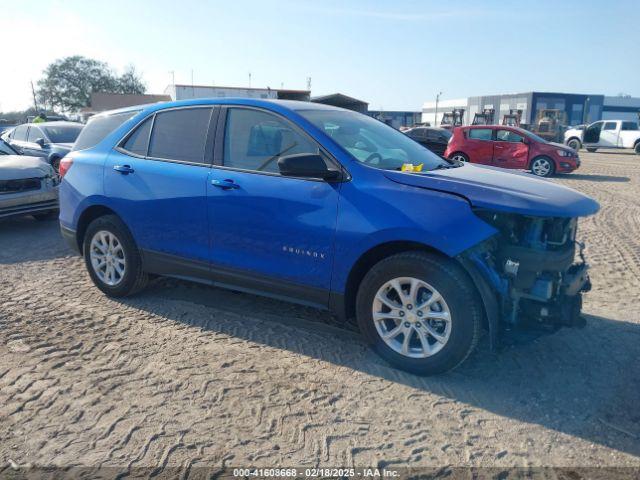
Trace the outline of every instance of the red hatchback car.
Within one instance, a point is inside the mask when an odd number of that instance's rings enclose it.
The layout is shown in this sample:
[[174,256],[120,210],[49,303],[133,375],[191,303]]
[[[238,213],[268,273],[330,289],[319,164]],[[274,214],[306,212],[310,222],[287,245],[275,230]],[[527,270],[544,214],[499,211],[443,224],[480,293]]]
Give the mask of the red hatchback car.
[[547,177],[557,173],[568,173],[578,168],[580,164],[578,153],[574,150],[562,144],[549,142],[538,136],[520,128],[495,125],[487,126],[469,126],[455,128],[446,150],[444,156],[451,159],[512,169],[530,170],[535,175],[542,177]]

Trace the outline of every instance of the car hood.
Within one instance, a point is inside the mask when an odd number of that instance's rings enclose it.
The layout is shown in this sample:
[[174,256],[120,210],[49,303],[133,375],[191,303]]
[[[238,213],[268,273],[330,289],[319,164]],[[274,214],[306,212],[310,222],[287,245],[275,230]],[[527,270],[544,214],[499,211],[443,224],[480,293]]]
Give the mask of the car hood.
[[554,142],[548,142],[547,145],[555,148],[558,149],[566,151],[575,152],[574,150],[566,145],[560,143]]
[[510,172],[499,168],[466,164],[461,167],[417,173],[386,171],[384,176],[397,183],[458,195],[466,198],[473,207],[539,217],[575,217],[592,215],[599,210],[599,204],[593,199],[574,190],[525,173]]
[[0,180],[9,180],[29,178],[40,178],[55,174],[52,167],[47,163],[38,157],[15,155],[6,155],[0,156]]

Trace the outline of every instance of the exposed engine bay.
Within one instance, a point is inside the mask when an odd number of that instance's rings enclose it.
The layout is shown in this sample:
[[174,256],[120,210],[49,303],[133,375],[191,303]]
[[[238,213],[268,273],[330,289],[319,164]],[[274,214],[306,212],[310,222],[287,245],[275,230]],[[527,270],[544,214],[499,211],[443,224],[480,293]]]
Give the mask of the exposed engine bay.
[[[584,320],[581,316],[582,292],[589,291],[591,287],[582,245],[576,242],[577,218],[536,217],[514,214],[477,210],[476,214],[498,230],[498,234],[463,254],[465,264],[469,267],[469,262],[489,285],[497,301],[495,306],[498,331],[532,327],[553,330],[563,326],[584,326]],[[481,292],[486,308],[488,292]],[[492,337],[496,338],[498,332],[494,331]],[[490,316],[490,307],[486,312]]]

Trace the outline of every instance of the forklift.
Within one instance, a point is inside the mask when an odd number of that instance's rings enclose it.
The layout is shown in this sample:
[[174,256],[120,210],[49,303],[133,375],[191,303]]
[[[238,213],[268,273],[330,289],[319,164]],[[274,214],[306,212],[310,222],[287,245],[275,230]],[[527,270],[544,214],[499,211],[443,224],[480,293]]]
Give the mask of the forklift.
[[455,127],[462,126],[463,124],[464,112],[466,111],[463,109],[454,109],[450,112],[445,112],[440,123],[440,127],[451,130]]
[[476,113],[473,121],[472,125],[493,125],[494,123],[495,109],[491,108],[492,109],[483,109],[482,113]]
[[502,125],[506,126],[519,127],[521,122],[521,119],[523,111],[520,109],[514,110],[516,109],[510,109],[508,114],[503,115]]
[[567,120],[567,115],[565,111],[560,109],[541,109],[537,112],[535,125],[533,127],[532,132],[548,141],[557,142],[562,142],[562,137],[566,128]]

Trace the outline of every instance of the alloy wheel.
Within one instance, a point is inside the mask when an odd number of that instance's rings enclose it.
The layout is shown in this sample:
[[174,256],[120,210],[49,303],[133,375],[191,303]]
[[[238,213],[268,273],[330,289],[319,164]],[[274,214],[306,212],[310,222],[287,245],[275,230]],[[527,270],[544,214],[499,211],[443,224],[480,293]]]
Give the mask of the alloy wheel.
[[541,158],[540,159],[536,159],[533,163],[531,168],[533,173],[538,176],[548,176],[551,171],[551,164],[547,159]]
[[467,160],[465,156],[460,154],[456,154],[451,157],[451,160],[459,162],[466,162]]
[[404,356],[412,358],[423,358],[431,356],[439,352],[448,342],[451,332],[452,319],[448,305],[440,293],[432,286],[422,280],[411,277],[401,277],[392,279],[380,287],[374,298],[372,309],[373,319],[377,331],[380,337],[391,349]]
[[126,262],[125,253],[121,242],[113,233],[105,230],[99,230],[93,237],[90,244],[90,255],[91,265],[95,273],[102,282],[110,286],[115,286],[119,284],[125,276],[126,270]]

